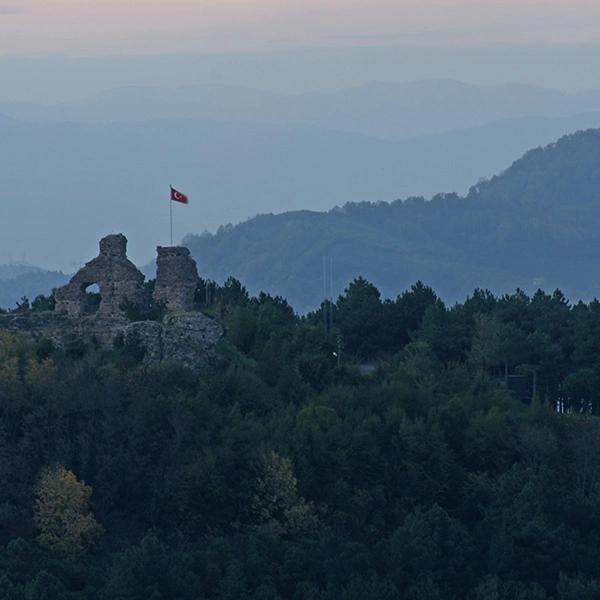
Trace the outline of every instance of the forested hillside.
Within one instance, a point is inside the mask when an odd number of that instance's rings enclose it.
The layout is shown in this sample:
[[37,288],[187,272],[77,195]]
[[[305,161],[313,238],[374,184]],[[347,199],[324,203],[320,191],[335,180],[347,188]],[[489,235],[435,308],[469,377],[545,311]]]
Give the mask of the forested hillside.
[[[596,558],[600,529],[600,435],[596,414],[600,413],[600,304],[569,305],[561,293],[495,297],[479,290],[458,306],[447,308],[430,288],[417,284],[394,300],[383,301],[375,286],[360,278],[331,306],[299,319],[284,300],[263,294],[252,299],[234,279],[222,287],[203,285],[197,290],[202,309],[223,319],[228,330],[215,364],[199,376],[171,364],[144,368],[138,347],[118,345],[106,352],[75,338],[61,351],[43,339],[34,344],[0,333],[0,598],[26,600],[145,600],[149,599],[372,600],[596,600],[600,594],[600,564]],[[366,360],[377,367],[371,375],[361,375],[358,367]]]
[[18,265],[0,265],[0,308],[13,308],[24,296],[33,299],[41,294],[49,294],[54,288],[64,284],[68,280],[68,276],[60,272],[48,271],[34,267]]
[[355,277],[362,275],[373,281],[386,295],[393,295],[417,279],[422,279],[434,287],[445,300],[451,302],[464,299],[471,289],[478,286],[502,293],[521,288],[531,293],[540,287],[550,290],[560,287],[568,297],[590,299],[600,295],[600,280],[597,274],[600,257],[600,130],[590,130],[565,137],[544,149],[532,150],[503,173],[472,188],[466,197],[443,193],[428,201],[422,198],[412,198],[392,203],[371,203],[349,204],[326,213],[302,211],[260,216],[234,227],[222,227],[216,235],[189,236],[184,242],[191,248],[204,276],[221,281],[231,274],[241,279],[255,292],[261,289],[285,296],[302,312],[316,307],[323,297],[323,257],[333,259],[335,294]]

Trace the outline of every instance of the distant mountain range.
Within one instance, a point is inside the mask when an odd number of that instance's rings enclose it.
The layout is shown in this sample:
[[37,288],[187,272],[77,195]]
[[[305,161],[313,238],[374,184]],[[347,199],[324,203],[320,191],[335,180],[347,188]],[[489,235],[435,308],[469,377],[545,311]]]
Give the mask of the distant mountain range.
[[[513,159],[532,147],[548,143],[566,133],[600,125],[600,113],[557,118],[531,117],[494,122],[480,127],[412,139],[394,141],[305,125],[181,120],[113,123],[27,122],[6,118],[0,121],[0,259],[25,253],[29,262],[72,272],[76,258],[95,255],[97,238],[119,230],[129,235],[132,258],[141,265],[154,254],[154,246],[168,241],[168,210],[166,190],[171,182],[192,196],[190,205],[175,211],[175,235],[179,238],[227,223],[237,223],[261,213],[276,213],[297,209],[324,210],[350,202],[386,200],[415,195],[429,197],[440,191],[455,191],[463,195],[476,180],[507,168]],[[54,239],[50,249],[44,240]]]
[[[138,265],[147,263],[156,245],[168,243],[168,184],[176,185],[192,197],[190,206],[175,208],[175,237],[215,230],[222,224],[243,222],[234,232],[251,232],[254,221],[243,223],[257,214],[321,211],[353,203],[387,201],[414,196],[431,197],[440,192],[455,192],[470,199],[469,187],[482,179],[504,171],[518,155],[578,130],[600,127],[600,92],[569,94],[539,87],[511,84],[492,86],[473,85],[447,80],[433,80],[409,83],[373,83],[336,92],[283,95],[236,86],[138,87],[119,88],[81,100],[47,106],[18,103],[0,103],[0,158],[0,264],[13,256],[26,256],[27,262],[70,273],[97,251],[97,240],[107,233],[123,231],[130,239],[129,254]],[[212,263],[210,248],[207,257],[197,255],[212,275],[228,276],[230,249],[226,250],[221,264]],[[249,284],[275,289],[282,279],[252,273]],[[309,288],[291,294],[302,310],[318,300]],[[251,253],[230,272],[242,273],[256,257]],[[445,288],[450,298],[460,298],[465,286]],[[288,215],[260,218],[281,223],[292,217]],[[383,278],[386,293],[397,289]],[[458,204],[456,218],[468,218]],[[335,229],[340,224],[336,219],[324,221]],[[4,300],[19,298],[12,291]],[[557,167],[567,180],[572,175]],[[434,221],[431,227],[447,227]],[[293,277],[283,269],[282,277]],[[364,270],[360,261],[355,269]]]
[[232,274],[247,285],[252,292],[263,290],[286,297],[301,312],[318,306],[323,296],[323,257],[333,260],[335,294],[339,293],[350,280],[361,275],[374,282],[386,296],[393,297],[416,280],[424,280],[450,302],[462,299],[476,287],[487,288],[498,293],[513,291],[517,286],[531,293],[540,287],[550,291],[559,287],[572,299],[600,296],[600,130],[589,130],[562,138],[558,143],[529,152],[500,175],[474,186],[464,198],[454,194],[438,195],[429,202],[419,197],[400,202],[351,204],[325,213],[300,211],[260,216],[234,227],[224,227],[215,235],[189,236],[185,241],[198,261],[203,275],[220,281]]
[[[334,294],[340,293],[349,281],[361,274],[374,282],[385,296],[393,297],[419,278],[434,287],[446,301],[461,300],[476,287],[487,288],[499,294],[519,287],[530,293],[539,287],[549,290],[559,287],[573,300],[600,296],[600,128],[562,137],[557,143],[528,152],[503,173],[475,184],[465,196],[441,194],[428,201],[419,196],[389,203],[351,203],[324,213],[307,210],[261,215],[240,224],[221,227],[216,234],[190,235],[184,241],[196,258],[202,276],[220,281],[234,275],[255,292],[263,290],[286,297],[302,313],[317,306],[323,297],[323,259],[333,266]],[[67,276],[30,267],[0,266],[0,306],[9,307],[25,294],[31,298],[65,282]],[[84,260],[94,255],[96,240],[91,241],[94,249],[80,257]]]
[[122,87],[80,100],[51,105],[41,105],[18,103],[0,103],[0,113],[24,120],[43,121],[72,121],[95,122],[172,120],[237,121],[285,125],[307,125],[392,140],[403,139],[480,126],[493,121],[529,116],[558,117],[600,111],[600,91],[570,94],[540,87],[516,84],[482,86],[449,80],[427,80],[403,83],[374,82],[334,92],[320,92],[286,95],[237,86],[215,85],[201,85],[181,87]]
[[45,271],[45,270],[35,267],[23,265],[0,265],[0,308],[14,308],[17,302],[24,296],[32,300],[41,294],[47,294],[54,288],[63,284],[68,280],[68,276],[60,272]]

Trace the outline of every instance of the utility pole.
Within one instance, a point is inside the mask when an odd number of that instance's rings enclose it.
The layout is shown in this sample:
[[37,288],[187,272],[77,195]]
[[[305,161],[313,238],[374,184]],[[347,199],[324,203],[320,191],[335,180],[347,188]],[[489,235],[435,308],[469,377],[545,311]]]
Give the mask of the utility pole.
[[328,310],[327,287],[327,273],[326,256],[323,256],[323,314],[324,332],[324,336],[327,340],[328,332]]
[[330,257],[330,269],[329,292],[329,331],[332,332],[333,330],[333,304],[334,306],[333,299],[333,259],[334,258]]
[[532,404],[536,401],[537,393],[538,372],[537,368],[534,368],[533,371],[532,393]]
[[334,352],[334,357],[336,357],[337,361],[337,369],[341,368],[342,362],[343,341],[342,340],[341,335],[338,334],[337,339],[337,350],[338,351]]

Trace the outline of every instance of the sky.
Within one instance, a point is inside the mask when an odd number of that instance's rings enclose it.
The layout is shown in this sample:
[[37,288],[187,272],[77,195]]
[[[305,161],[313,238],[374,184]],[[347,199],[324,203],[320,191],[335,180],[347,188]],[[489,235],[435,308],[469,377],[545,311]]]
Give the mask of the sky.
[[236,52],[382,44],[467,45],[471,44],[592,43],[600,42],[600,2],[592,0],[0,0],[0,55],[38,56],[60,54],[77,56],[98,55],[197,52]]
[[[184,189],[203,199],[187,211],[194,216],[181,225],[181,236],[252,216],[261,210],[265,185],[281,202],[284,209],[312,207],[313,192],[293,198],[285,173],[273,178],[272,165],[265,162],[255,169],[251,152],[246,177],[228,172],[212,183],[213,199],[206,198],[207,180],[227,166],[228,157],[204,173],[196,190],[185,183],[192,174],[199,177],[197,165],[160,177],[132,151],[117,165],[105,157],[99,135],[97,148],[85,140],[76,155],[51,150],[53,139],[32,116],[25,127],[31,146],[16,152],[22,136],[11,139],[1,128],[11,131],[14,106],[101,102],[117,88],[158,87],[175,94],[179,86],[212,86],[225,95],[235,94],[238,86],[282,94],[333,93],[355,87],[367,90],[376,82],[405,82],[421,80],[454,80],[482,86],[511,83],[539,86],[569,93],[600,89],[600,0],[0,0],[0,158],[0,264],[21,256],[42,267],[69,269],[74,261],[92,255],[99,235],[122,230],[131,238],[134,257],[142,264],[150,258],[163,230],[161,204],[155,204],[156,217],[137,218],[137,202],[159,197],[168,182],[182,182]],[[63,186],[72,186],[75,197],[89,188],[132,206],[133,225],[127,226],[121,212],[103,199],[64,211]],[[403,190],[376,195],[379,172],[365,178],[368,189],[358,200],[394,200]],[[55,135],[70,151],[71,133],[68,110],[60,134]],[[323,186],[348,184],[344,176],[331,169]],[[32,202],[10,203],[16,186],[25,189]],[[324,209],[354,198],[343,192],[339,198],[328,195]],[[223,206],[223,197],[236,199],[235,217],[226,215]],[[127,170],[117,194],[112,189],[115,169]],[[328,163],[299,168],[303,182],[308,171],[328,167]],[[236,150],[237,139],[224,130],[220,136]],[[288,141],[295,152],[303,141],[292,136]],[[257,139],[262,142],[270,136],[258,126]],[[223,141],[220,157],[232,155]],[[231,179],[242,188],[246,194],[231,189]],[[533,130],[531,146],[542,143]],[[494,154],[497,140],[489,140],[490,154]],[[62,244],[47,245],[47,239],[60,240]],[[12,164],[20,159],[21,172]],[[33,200],[43,209],[32,210]]]

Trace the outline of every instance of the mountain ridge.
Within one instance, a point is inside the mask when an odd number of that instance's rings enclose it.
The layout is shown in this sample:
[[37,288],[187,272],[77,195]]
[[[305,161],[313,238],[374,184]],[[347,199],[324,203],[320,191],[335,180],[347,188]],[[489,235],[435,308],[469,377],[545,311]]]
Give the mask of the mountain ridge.
[[[336,295],[355,277],[363,276],[370,280],[388,297],[394,297],[418,279],[438,289],[443,299],[452,302],[461,300],[476,287],[488,288],[495,293],[507,293],[518,287],[532,293],[539,287],[549,290],[559,287],[574,300],[600,296],[600,278],[594,276],[596,265],[600,263],[600,244],[596,241],[600,220],[600,128],[565,136],[554,144],[528,152],[498,176],[474,186],[466,196],[439,194],[427,202],[423,197],[388,203],[351,203],[324,213],[300,211],[273,215],[260,215],[236,226],[223,227],[214,235],[188,236],[185,241],[197,260],[204,275],[221,281],[231,274],[244,282],[252,292],[263,290],[285,297],[303,313],[314,308],[322,301],[323,279],[323,256],[334,261]],[[581,198],[581,202],[567,202],[572,197]]]
[[303,124],[397,140],[479,126],[491,121],[529,116],[561,117],[600,110],[600,92],[594,90],[570,93],[537,86],[519,84],[479,85],[448,79],[430,79],[400,83],[379,81],[328,92],[305,92],[301,94],[283,94],[243,86],[210,84],[166,87],[154,86],[129,86],[116,88],[82,99],[50,105],[0,103],[0,111],[16,118],[40,121],[118,122],[134,120],[187,119],[264,122],[272,123]]
[[64,284],[68,280],[69,276],[59,271],[48,271],[41,268],[29,265],[0,265],[0,309],[6,309],[15,308],[17,302],[26,296],[31,302],[39,295],[48,295],[54,288]]
[[[114,231],[124,231],[131,241],[132,255],[139,265],[147,262],[158,242],[165,244],[165,196],[160,192],[170,183],[178,185],[191,196],[191,204],[175,214],[175,237],[216,229],[223,223],[243,221],[257,213],[278,212],[300,208],[322,210],[349,202],[389,200],[418,194],[429,197],[440,191],[454,191],[464,194],[476,180],[504,169],[518,156],[530,148],[550,142],[567,132],[600,124],[600,113],[565,119],[522,119],[434,137],[395,142],[310,127],[235,123],[202,123],[195,121],[173,121],[108,124],[6,122],[0,125],[0,136],[11,141],[0,146],[0,259],[25,253],[31,262],[52,269],[73,270],[73,262],[96,251],[92,240]],[[50,235],[57,240],[50,251],[39,242]],[[23,205],[29,208],[31,219],[21,219]]]

